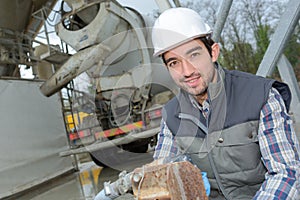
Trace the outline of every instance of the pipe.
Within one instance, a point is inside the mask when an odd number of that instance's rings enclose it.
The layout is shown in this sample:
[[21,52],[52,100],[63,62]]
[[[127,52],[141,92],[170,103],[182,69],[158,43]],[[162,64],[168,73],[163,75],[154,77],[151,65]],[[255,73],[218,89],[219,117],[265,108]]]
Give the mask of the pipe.
[[214,27],[212,39],[216,42],[218,42],[220,39],[221,33],[223,29],[232,4],[232,0],[223,0],[223,1],[220,7],[219,8],[217,16],[217,20],[215,25]]
[[102,44],[97,45],[93,46],[78,52],[71,57],[66,62],[58,71],[43,84],[41,85],[40,89],[43,94],[48,97],[52,95],[60,90],[76,77],[85,71],[96,65],[102,66],[104,59],[110,54],[110,49]]
[[170,8],[172,8],[172,7],[169,1],[167,0],[156,0],[156,3],[159,8],[159,9],[161,13],[166,10]]

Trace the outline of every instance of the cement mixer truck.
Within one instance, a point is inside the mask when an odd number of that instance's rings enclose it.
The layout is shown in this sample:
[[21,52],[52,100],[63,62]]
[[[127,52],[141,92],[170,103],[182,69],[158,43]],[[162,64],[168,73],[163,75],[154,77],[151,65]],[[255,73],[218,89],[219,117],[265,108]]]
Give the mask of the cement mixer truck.
[[[69,102],[69,108],[65,115],[68,135],[71,150],[61,155],[75,154],[88,151],[95,162],[100,165],[112,165],[109,160],[121,162],[124,156],[115,157],[117,151],[125,151],[137,153],[143,153],[147,151],[149,146],[153,146],[156,141],[156,136],[160,123],[162,107],[177,91],[166,70],[160,60],[154,60],[152,56],[151,40],[151,21],[132,8],[124,7],[116,1],[109,1],[97,0],[89,1],[65,0],[61,7],[61,20],[56,26],[56,32],[59,37],[76,51],[40,88],[44,95],[49,96],[61,90],[68,89],[62,96],[68,96]],[[69,10],[65,11],[66,6]]]

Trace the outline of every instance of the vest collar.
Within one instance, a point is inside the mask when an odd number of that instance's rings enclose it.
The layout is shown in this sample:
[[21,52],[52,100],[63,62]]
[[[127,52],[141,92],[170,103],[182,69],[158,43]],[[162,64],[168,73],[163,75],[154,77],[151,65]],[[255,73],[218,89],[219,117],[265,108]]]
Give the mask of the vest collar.
[[210,101],[218,97],[218,96],[224,88],[225,80],[225,73],[222,67],[217,64],[216,65],[217,74],[218,78],[216,83],[209,83],[208,88],[208,96]]
[[[217,82],[215,83],[209,83],[208,88],[208,92],[209,102],[218,97],[218,96],[224,87],[225,81],[225,73],[223,69],[220,65],[216,64],[215,67],[217,71]],[[193,96],[189,94],[189,98],[193,106],[195,106],[199,108],[199,107],[195,105],[199,105]],[[206,102],[208,101],[204,101],[204,103]]]

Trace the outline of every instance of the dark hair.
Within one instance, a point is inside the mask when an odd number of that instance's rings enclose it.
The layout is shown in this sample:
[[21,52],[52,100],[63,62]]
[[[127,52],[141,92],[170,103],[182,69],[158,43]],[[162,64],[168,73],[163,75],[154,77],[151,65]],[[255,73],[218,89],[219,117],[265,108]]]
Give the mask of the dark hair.
[[210,33],[209,35],[208,35],[204,37],[200,37],[199,39],[203,42],[209,53],[212,58],[212,50],[211,46],[215,43],[211,37]]
[[[211,38],[211,34],[207,35],[203,37],[195,38],[201,40],[207,49],[211,57],[212,57],[212,50],[211,46],[215,43],[213,39]],[[162,54],[162,59],[165,65],[166,64],[167,64],[164,57],[164,54]]]

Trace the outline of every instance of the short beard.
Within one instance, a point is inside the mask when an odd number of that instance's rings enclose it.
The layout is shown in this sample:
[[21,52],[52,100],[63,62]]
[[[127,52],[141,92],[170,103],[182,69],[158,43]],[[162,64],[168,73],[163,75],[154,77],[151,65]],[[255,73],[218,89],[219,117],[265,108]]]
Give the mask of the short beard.
[[191,88],[185,87],[181,87],[181,89],[182,89],[188,93],[189,94],[195,97],[200,97],[206,94],[206,93],[208,89],[208,88],[204,83],[203,87],[204,89],[198,93],[195,93]]
[[205,90],[198,94],[197,94],[193,96],[198,97],[202,96],[207,93],[208,87],[206,87]]

